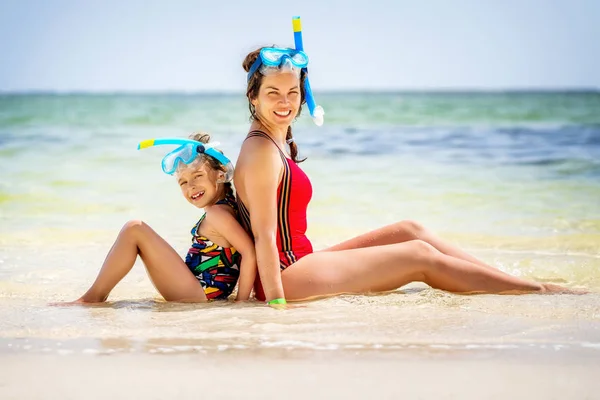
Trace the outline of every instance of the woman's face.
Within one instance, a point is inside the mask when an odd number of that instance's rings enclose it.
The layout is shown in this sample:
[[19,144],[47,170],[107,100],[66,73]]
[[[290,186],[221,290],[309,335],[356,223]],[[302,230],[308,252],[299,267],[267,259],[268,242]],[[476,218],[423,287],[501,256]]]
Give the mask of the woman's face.
[[257,97],[251,101],[255,108],[256,114],[260,117],[261,121],[269,125],[285,127],[289,126],[297,115],[301,104],[300,79],[294,72],[280,72],[264,76]]

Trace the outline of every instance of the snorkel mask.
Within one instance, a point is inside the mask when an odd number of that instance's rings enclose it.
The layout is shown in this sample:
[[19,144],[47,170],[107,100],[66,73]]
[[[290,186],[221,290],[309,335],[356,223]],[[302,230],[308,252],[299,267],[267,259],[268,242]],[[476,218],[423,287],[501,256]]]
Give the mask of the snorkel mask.
[[308,56],[303,50],[301,23],[300,17],[293,17],[293,24],[295,49],[270,47],[262,48],[257,59],[250,68],[247,77],[248,82],[257,69],[264,75],[285,70],[295,73],[300,77],[301,70],[305,72],[306,76],[304,85],[306,101],[309,111],[314,123],[318,126],[322,126],[324,121],[324,109],[320,106],[316,105],[309,82],[307,66],[308,64]]
[[229,182],[233,179],[234,168],[232,162],[220,152],[214,148],[219,142],[205,144],[191,139],[175,138],[161,138],[157,139],[150,139],[142,141],[138,145],[138,150],[145,149],[153,146],[162,145],[178,145],[180,146],[168,153],[163,158],[161,164],[163,172],[170,175],[174,174],[181,165],[190,165],[200,157],[207,156],[214,158],[225,167],[225,173],[224,178],[218,183]]
[[302,68],[305,68],[308,64],[308,57],[304,52],[286,48],[266,47],[261,49],[259,56],[250,69],[248,73],[248,81],[258,68],[262,75],[268,75],[277,72],[286,70],[294,73],[299,77]]

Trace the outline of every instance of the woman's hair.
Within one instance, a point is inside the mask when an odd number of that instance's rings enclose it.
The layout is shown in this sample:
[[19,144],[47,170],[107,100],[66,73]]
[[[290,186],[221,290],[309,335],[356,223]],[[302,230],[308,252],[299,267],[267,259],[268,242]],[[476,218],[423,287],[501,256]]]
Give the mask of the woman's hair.
[[[223,165],[216,159],[210,156],[204,155],[204,160],[208,163],[210,168],[216,171],[221,171],[226,175],[227,171]],[[197,132],[190,135],[189,139],[197,141],[206,144],[210,143],[210,134],[203,132]],[[225,192],[226,196],[234,196],[233,188],[231,182],[224,182]],[[224,153],[223,152],[215,148],[218,152]]]
[[[246,95],[249,102],[249,109],[251,116],[251,120],[257,120],[257,117],[255,107],[252,103],[251,100],[258,97],[259,91],[263,78],[259,67],[253,74],[248,81]],[[290,153],[292,160],[296,163],[300,163],[306,159],[299,160],[297,159],[298,151],[296,143],[293,141],[292,130],[291,126],[289,126],[287,131],[286,138],[290,147]],[[262,47],[249,53],[245,58],[242,65],[245,71],[248,73],[252,65],[257,59],[262,48]],[[305,90],[304,83],[307,75],[303,69],[300,74],[300,85],[301,101],[297,116],[301,115],[302,105],[306,102],[305,97]],[[272,47],[276,47],[274,44]]]

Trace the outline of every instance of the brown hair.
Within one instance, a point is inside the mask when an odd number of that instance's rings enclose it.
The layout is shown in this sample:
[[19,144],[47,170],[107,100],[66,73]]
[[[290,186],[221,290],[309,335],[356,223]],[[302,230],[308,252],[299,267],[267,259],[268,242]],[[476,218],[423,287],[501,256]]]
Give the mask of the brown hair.
[[[251,100],[258,97],[260,87],[262,83],[263,76],[257,69],[248,81],[246,95],[249,102],[249,109],[251,116],[251,120],[257,120],[257,117],[254,105],[252,104]],[[287,131],[286,138],[290,147],[290,154],[292,159],[296,164],[306,160],[307,159],[297,160],[298,150],[296,143],[293,141],[292,130],[291,126],[289,126]],[[262,47],[249,53],[245,58],[242,64],[245,71],[248,72],[253,64],[257,59],[262,48]],[[307,75],[303,69],[300,75],[300,85],[301,103],[296,117],[301,114],[302,106],[306,102],[305,97],[305,92],[304,83]],[[274,44],[272,47],[276,47]]]
[[[227,172],[225,168],[219,161],[212,157],[208,156],[203,156],[204,160],[208,163],[210,168],[216,171],[221,171],[225,174]],[[210,143],[210,134],[203,132],[197,132],[190,135],[189,138],[196,141],[206,144]],[[224,182],[226,196],[234,196],[233,188],[231,182]],[[215,148],[219,152],[223,153],[222,151]]]

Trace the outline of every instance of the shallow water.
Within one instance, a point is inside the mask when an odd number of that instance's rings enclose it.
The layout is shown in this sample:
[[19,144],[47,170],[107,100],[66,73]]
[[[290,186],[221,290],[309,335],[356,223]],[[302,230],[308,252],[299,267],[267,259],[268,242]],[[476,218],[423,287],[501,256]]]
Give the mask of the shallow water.
[[155,293],[139,262],[114,291],[108,304],[97,307],[49,307],[49,302],[75,299],[88,288],[122,224],[130,219],[143,219],[164,236],[183,256],[189,243],[189,230],[201,213],[183,200],[174,181],[160,171],[161,149],[135,150],[139,140],[162,136],[185,136],[193,130],[208,130],[230,158],[235,159],[248,122],[244,98],[221,95],[0,95],[0,289],[0,352],[181,352],[265,349],[367,351],[502,351],[580,349],[597,355],[600,348],[600,116],[600,93],[393,94],[354,94],[319,95],[328,117],[322,129],[301,116],[295,127],[296,140],[307,161],[300,166],[310,175],[315,193],[309,209],[309,235],[318,249],[382,225],[404,219],[415,219],[494,266],[517,276],[592,290],[584,296],[470,296],[454,295],[416,285],[380,296],[345,296],[305,303],[284,313],[255,304],[214,303],[206,305],[166,304]]

